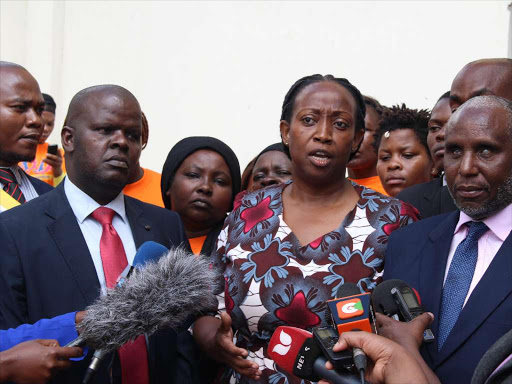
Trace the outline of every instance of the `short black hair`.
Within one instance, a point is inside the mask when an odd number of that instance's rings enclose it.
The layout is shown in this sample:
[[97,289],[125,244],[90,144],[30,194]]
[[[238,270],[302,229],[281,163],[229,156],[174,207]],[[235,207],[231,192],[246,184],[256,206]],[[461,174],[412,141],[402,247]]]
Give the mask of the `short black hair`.
[[376,99],[370,96],[363,95],[364,102],[367,107],[371,107],[372,108],[376,111],[379,116],[382,116],[383,112],[388,108],[380,104],[380,102]]
[[400,129],[409,129],[413,130],[421,144],[424,146],[429,157],[430,157],[430,153],[427,142],[428,128],[428,122],[430,118],[430,112],[426,109],[409,109],[403,102],[402,105],[396,105],[385,110],[379,123],[379,128],[375,135],[374,148],[378,151],[382,137],[385,133]]
[[48,94],[44,93],[42,93],[43,98],[45,102],[45,108],[44,110],[49,112],[55,114],[56,108],[56,104],[52,96]]
[[[345,78],[337,78],[329,74],[325,75],[316,74],[301,78],[294,83],[285,96],[282,106],[281,121],[286,121],[287,123],[291,123],[291,118],[296,98],[301,91],[308,86],[315,83],[324,81],[337,83],[349,91],[355,100],[357,109],[355,123],[355,131],[364,130],[365,126],[364,120],[366,112],[366,107],[361,92]],[[285,145],[285,154],[290,158],[289,148]]]
[[436,103],[436,104],[443,99],[448,98],[449,100],[450,95],[450,91],[445,92],[443,95],[442,94],[439,98]]

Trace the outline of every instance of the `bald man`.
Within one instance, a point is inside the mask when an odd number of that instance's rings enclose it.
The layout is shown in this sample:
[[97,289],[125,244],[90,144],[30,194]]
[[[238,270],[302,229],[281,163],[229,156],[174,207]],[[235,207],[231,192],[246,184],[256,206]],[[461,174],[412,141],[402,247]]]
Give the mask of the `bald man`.
[[45,103],[37,82],[33,76],[22,66],[0,60],[0,190],[0,212],[14,206],[24,203],[50,191],[52,187],[26,174],[17,164],[21,161],[32,161],[35,157],[38,142],[43,132],[44,126],[43,114]]
[[[499,96],[512,101],[512,59],[501,58],[475,60],[468,64],[458,73],[453,81],[450,93],[450,107],[453,112],[466,101],[476,96],[489,95]],[[404,189],[396,198],[414,205],[419,211],[422,219],[444,213],[455,211],[457,208],[447,188],[445,177],[428,182],[420,184]]]
[[[132,263],[137,248],[146,241],[155,241],[169,248],[178,246],[187,240],[178,214],[123,195],[122,191],[137,164],[141,151],[141,111],[137,99],[126,89],[113,85],[102,85],[81,90],[71,101],[61,137],[68,171],[67,178],[52,191],[41,197],[0,215],[0,243],[3,247],[0,262],[0,330],[82,309],[93,302],[106,287],[112,287],[125,266]],[[147,345],[144,337],[137,339],[135,350],[119,352],[120,365],[116,362],[111,371],[115,382],[132,383],[173,383],[176,360],[176,333],[167,331],[150,338]],[[57,383],[80,383],[90,360],[90,354],[85,360],[57,377]],[[97,383],[109,382],[108,363],[95,377]]]

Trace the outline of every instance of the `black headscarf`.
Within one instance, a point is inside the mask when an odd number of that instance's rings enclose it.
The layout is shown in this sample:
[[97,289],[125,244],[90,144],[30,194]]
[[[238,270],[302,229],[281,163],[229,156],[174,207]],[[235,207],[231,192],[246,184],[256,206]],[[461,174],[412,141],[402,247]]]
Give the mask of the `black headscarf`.
[[202,149],[209,149],[214,151],[221,155],[227,164],[231,174],[232,184],[232,192],[231,205],[233,202],[234,198],[240,191],[241,179],[239,162],[235,154],[230,147],[216,138],[203,136],[192,136],[184,139],[175,144],[169,153],[163,167],[161,181],[161,188],[162,198],[167,209],[171,209],[170,200],[166,193],[171,185],[177,170],[184,160],[189,156],[195,152]]
[[259,157],[261,157],[264,153],[272,151],[278,151],[286,154],[285,148],[282,142],[277,142],[279,143],[275,143],[268,146],[259,153],[256,157],[254,161],[254,163],[255,165]]

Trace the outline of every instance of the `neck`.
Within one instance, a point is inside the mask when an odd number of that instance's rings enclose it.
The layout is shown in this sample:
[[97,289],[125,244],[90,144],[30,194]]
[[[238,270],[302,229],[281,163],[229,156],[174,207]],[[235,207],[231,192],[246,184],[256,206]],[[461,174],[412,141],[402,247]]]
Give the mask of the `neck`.
[[301,180],[300,178],[294,179],[293,183],[289,186],[289,197],[299,204],[310,206],[320,205],[318,206],[328,206],[333,204],[344,198],[345,194],[352,188],[351,182],[343,177],[334,183],[327,185],[320,185],[320,186]]
[[17,164],[18,163],[12,163],[1,160],[0,161],[0,167],[9,168]]
[[204,229],[200,230],[193,229],[189,230],[185,225],[185,232],[188,239],[193,238],[204,236],[208,234],[211,230],[211,228]]
[[93,181],[82,183],[78,180],[75,180],[72,174],[68,173],[67,176],[74,185],[89,196],[95,201],[102,206],[106,205],[116,198],[122,190],[123,188],[114,187],[113,185],[106,186]]
[[142,178],[144,174],[144,170],[141,168],[139,163],[138,162],[136,172],[135,170],[134,174],[130,180],[129,184],[131,184],[137,182],[142,179]]
[[372,177],[377,176],[377,172],[375,167],[371,167],[371,168],[349,169],[351,168],[348,169],[348,174],[350,178],[355,179],[360,179]]

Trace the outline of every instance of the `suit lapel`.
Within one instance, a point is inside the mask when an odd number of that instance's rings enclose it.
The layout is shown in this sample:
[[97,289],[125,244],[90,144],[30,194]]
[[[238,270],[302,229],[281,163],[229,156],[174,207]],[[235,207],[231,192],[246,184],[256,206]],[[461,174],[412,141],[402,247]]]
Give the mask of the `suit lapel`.
[[[438,323],[442,294],[443,283],[447,260],[455,227],[459,217],[458,211],[447,216],[434,230],[429,233],[429,241],[423,251],[422,260],[421,277],[419,290],[423,306],[434,314],[434,321],[431,328],[436,336],[438,335]],[[438,355],[437,342],[426,344],[426,348],[432,360]]]
[[143,210],[135,203],[134,199],[125,196],[125,207],[127,216],[129,221],[133,236],[135,244],[137,249],[146,241],[155,241],[154,230],[151,221],[146,218],[143,213]]
[[91,304],[98,296],[100,289],[100,285],[94,265],[86,243],[79,226],[77,220],[65,195],[63,187],[63,182],[56,189],[51,199],[49,199],[46,214],[55,220],[47,226],[60,252],[78,285],[84,299],[87,305]]
[[442,185],[442,178],[433,181],[429,183],[429,188],[424,192],[424,197],[428,202],[427,206],[431,207],[428,213],[432,216],[441,213],[441,196],[440,196]]
[[510,256],[512,253],[512,234],[510,234],[502,245],[480,281],[475,288],[463,309],[452,331],[449,335],[439,355],[439,365],[448,358],[460,345],[466,341],[487,318],[512,292],[512,259]]

